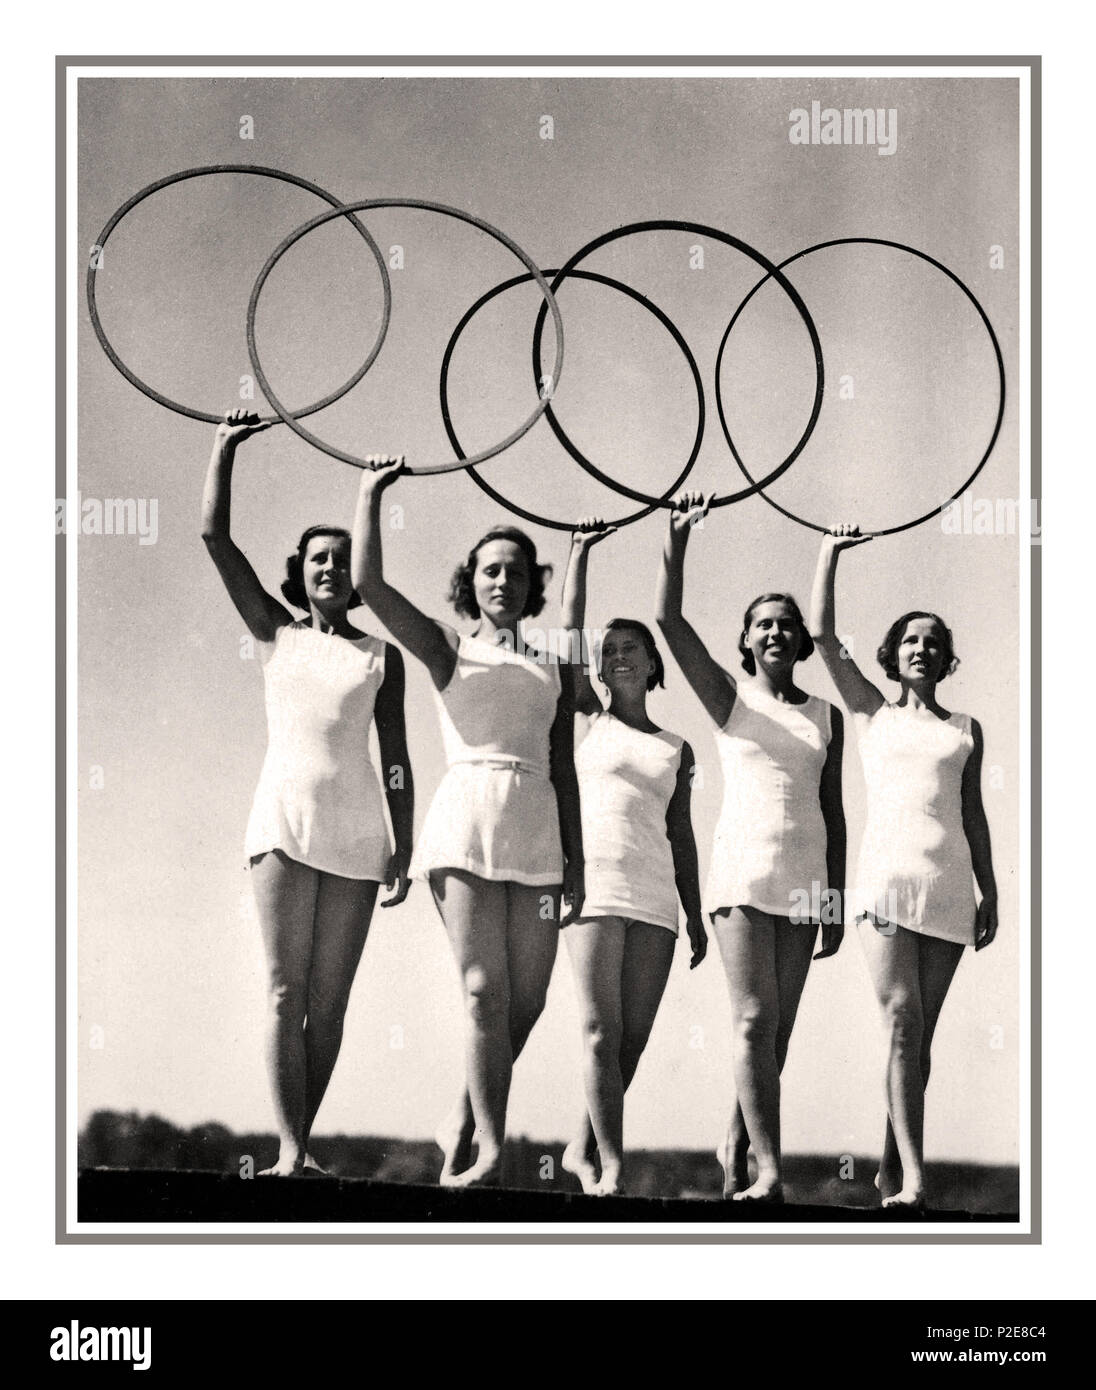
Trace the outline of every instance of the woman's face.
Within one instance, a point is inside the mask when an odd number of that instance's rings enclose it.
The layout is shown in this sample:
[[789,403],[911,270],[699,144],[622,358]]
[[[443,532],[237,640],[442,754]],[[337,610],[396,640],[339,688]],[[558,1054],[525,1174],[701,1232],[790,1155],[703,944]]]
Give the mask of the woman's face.
[[765,670],[774,675],[785,675],[795,664],[801,641],[799,623],[791,607],[784,600],[772,600],[760,605],[754,610],[746,636],[758,671]]
[[897,666],[899,678],[917,684],[938,682],[944,673],[946,651],[943,636],[937,623],[932,618],[917,618],[909,621],[897,646]]
[[601,643],[599,669],[600,677],[612,694],[633,694],[647,691],[649,679],[655,669],[655,662],[649,657],[642,635],[634,629],[620,628],[607,631]]
[[473,584],[474,596],[479,609],[497,627],[514,626],[524,613],[531,583],[529,563],[523,550],[517,543],[509,540],[492,540],[481,546],[477,553]]
[[346,537],[318,534],[309,540],[302,564],[305,593],[310,602],[323,609],[345,607],[352,596],[350,573],[350,540]]

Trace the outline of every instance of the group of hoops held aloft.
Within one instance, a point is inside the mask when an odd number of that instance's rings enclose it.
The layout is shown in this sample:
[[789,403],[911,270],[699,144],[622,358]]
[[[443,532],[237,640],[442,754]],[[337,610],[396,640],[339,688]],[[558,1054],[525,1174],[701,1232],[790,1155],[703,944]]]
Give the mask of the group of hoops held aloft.
[[[120,206],[100,233],[86,277],[90,320],[109,360],[139,389],[166,408],[218,424],[204,500],[203,538],[262,655],[270,740],[245,839],[269,966],[268,1063],[281,1141],[273,1175],[318,1172],[307,1141],[338,1053],[347,1001],[381,882],[402,902],[411,876],[427,880],[455,954],[465,1001],[465,1088],[438,1132],[445,1185],[498,1182],[512,1067],[543,1008],[562,926],[571,956],[583,1030],[585,1109],[563,1163],[589,1193],[623,1191],[623,1098],[653,1027],[683,911],[695,966],[706,955],[708,923],[715,930],[732,1002],[736,1102],[720,1147],[725,1195],[760,1203],[782,1200],[779,1080],[810,961],[838,951],[845,922],[855,923],[887,1027],[887,1129],[877,1183],[885,1206],[924,1204],[923,1113],[933,1031],[964,945],[986,946],[996,934],[996,892],[980,784],[982,734],[976,721],[940,706],[936,687],[957,665],[949,628],[935,613],[907,612],[889,626],[877,656],[901,694],[890,704],[838,643],[832,589],[839,552],[872,537],[797,516],[764,492],[798,458],[820,417],[824,377],[821,343],[806,305],[782,271],[796,259],[832,247],[864,242],[917,256],[947,276],[976,308],[995,354],[999,393],[993,431],[961,494],[989,459],[1004,417],[1004,367],[999,343],[983,307],[956,274],[921,250],[876,238],[841,238],[799,251],[778,266],[731,234],[700,223],[660,220],[629,224],[598,236],[557,270],[542,271],[511,238],[468,212],[425,200],[383,198],[347,203],[300,176],[253,165],[220,165],[182,171],[152,183]],[[277,414],[265,420],[238,410],[223,418],[173,401],[141,380],[118,356],[100,320],[95,284],[107,239],[132,208],[162,188],[213,173],[277,178],[316,194],[331,206],[285,238],[262,267],[249,298],[246,339],[257,381]],[[456,325],[441,362],[440,404],[454,459],[426,465],[347,453],[308,431],[300,421],[346,395],[376,360],[389,325],[392,294],[384,255],[355,213],[384,208],[423,210],[472,225],[513,251],[527,271],[484,294]],[[563,362],[563,324],[554,293],[568,277],[595,281],[634,298],[667,328],[687,360],[698,395],[697,433],[684,467],[661,496],[648,495],[598,469],[569,439],[551,408]],[[380,333],[360,369],[332,395],[292,412],[282,405],[262,367],[255,335],[256,306],[272,269],[297,240],[339,217],[349,222],[375,258],[384,292]],[[577,638],[569,650],[530,650],[519,624],[543,609],[547,572],[530,537],[513,526],[496,527],[474,543],[452,578],[450,602],[475,627],[467,635],[425,614],[383,577],[379,498],[400,474],[459,469],[518,517],[573,533],[560,626]],[[703,383],[686,341],[666,315],[632,288],[577,264],[618,237],[679,230],[724,244],[751,258],[765,272],[727,324],[716,363],[716,404],[723,435],[748,486],[718,497],[679,492],[700,451],[705,415]],[[583,650],[588,550],[617,529],[662,507],[670,518],[655,608],[665,643],[713,722],[725,789],[703,899],[690,814],[692,749],[649,718],[646,696],[663,678],[662,658],[649,627],[627,616],[605,621],[593,659]],[[718,665],[682,612],[684,555],[692,526],[710,510],[753,495],[824,536],[808,621],[788,594],[764,593],[747,607],[738,639],[742,676]],[[318,449],[364,470],[354,528],[310,527],[289,559],[282,594],[301,619],[266,591],[229,533],[230,481],[237,444],[279,419]],[[731,434],[718,382],[724,349],[746,302],[771,279],[791,301],[811,340],[816,380],[809,420],[786,459],[759,481],[750,475]],[[448,370],[460,333],[490,298],[533,280],[543,296],[533,335],[534,410],[506,439],[469,457],[462,448],[448,410]],[[612,522],[555,520],[529,512],[479,478],[474,466],[514,444],[543,414],[571,458],[641,508]],[[405,736],[403,648],[424,664],[434,684],[448,765],[412,851],[414,781]],[[846,836],[841,793],[843,717],[835,706],[798,688],[795,668],[817,648],[855,725],[867,792],[867,817],[852,890],[845,895]],[[347,615],[363,602],[399,645],[363,633]],[[554,330],[554,365],[545,372],[540,347],[549,312]],[[369,753],[375,724],[384,771],[383,792]],[[945,503],[875,535],[901,531],[937,515]]]
[[[738,639],[742,675],[721,668],[681,610],[686,544],[709,499],[687,492],[672,505],[655,600],[657,627],[712,722],[723,771],[724,796],[702,898],[690,812],[692,749],[649,717],[646,697],[663,679],[662,657],[649,627],[627,616],[607,620],[588,666],[583,660],[588,552],[615,530],[591,518],[573,533],[560,627],[576,639],[554,651],[527,647],[520,623],[543,610],[547,575],[529,535],[506,525],[480,536],[453,574],[449,597],[456,613],[475,624],[468,634],[426,614],[384,578],[380,519],[382,494],[406,470],[402,459],[372,458],[362,480],[353,529],[310,527],[289,559],[282,594],[301,619],[265,590],[229,533],[230,481],[237,445],[265,425],[237,410],[218,427],[203,500],[203,538],[262,655],[270,740],[245,839],[269,966],[268,1063],[281,1146],[272,1175],[316,1171],[308,1138],[338,1053],[345,1009],[381,882],[402,902],[412,877],[427,880],[455,956],[464,997],[465,1085],[438,1132],[444,1185],[498,1183],[512,1068],[544,1006],[561,927],[571,956],[583,1035],[584,1112],[563,1161],[588,1193],[624,1191],[623,1102],[656,1018],[683,913],[694,966],[706,956],[708,923],[715,931],[731,996],[736,1101],[719,1152],[728,1197],[781,1201],[780,1076],[810,962],[838,951],[845,922],[855,923],[887,1029],[886,1134],[877,1184],[885,1205],[924,1204],[923,1113],[933,1031],[964,945],[986,946],[996,934],[996,890],[980,786],[982,735],[977,721],[940,705],[936,688],[958,664],[948,626],[935,613],[906,612],[887,628],[877,658],[901,693],[890,704],[837,640],[832,589],[840,551],[871,539],[844,525],[824,535],[807,621],[789,594],[763,593],[747,607]],[[414,780],[403,727],[404,650],[424,664],[433,682],[448,764],[412,850]],[[843,715],[796,684],[797,666],[817,648],[855,725],[867,792],[866,824],[851,892],[845,893],[846,838],[841,789]],[[362,602],[396,642],[364,634],[347,615]],[[379,781],[368,746],[375,723],[385,777]]]

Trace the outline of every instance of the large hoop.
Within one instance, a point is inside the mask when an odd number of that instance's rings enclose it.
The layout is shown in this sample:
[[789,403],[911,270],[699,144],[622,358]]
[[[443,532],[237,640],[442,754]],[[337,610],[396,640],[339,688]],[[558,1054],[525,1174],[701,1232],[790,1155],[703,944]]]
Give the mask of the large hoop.
[[[780,270],[801,258],[828,247],[850,244],[881,245],[909,253],[931,264],[951,279],[966,295],[982,319],[995,353],[999,380],[999,399],[997,415],[989,441],[975,469],[957,491],[939,505],[913,520],[871,532],[875,536],[900,533],[937,516],[972,484],[986,463],[994,447],[1002,425],[1005,401],[1005,374],[1002,354],[998,340],[986,313],[973,293],[957,275],[935,258],[920,250],[891,240],[866,237],[847,237],[829,240],[803,249],[780,263]],[[738,307],[722,337],[716,360],[716,394],[717,412],[724,435],[738,466],[745,477],[754,483],[735,445],[725,418],[720,383],[720,370],[725,346],[739,316],[754,294],[771,278],[771,273],[756,284]],[[772,481],[771,477],[752,485],[767,503],[786,517],[805,527],[820,532],[827,532],[830,527],[799,516],[768,496],[762,489]]]
[[523,423],[503,440],[467,459],[461,458],[443,463],[420,465],[405,469],[411,475],[449,472],[480,462],[499,454],[523,436],[547,409],[551,392],[559,382],[563,359],[563,326],[555,298],[544,276],[526,252],[504,233],[487,222],[459,209],[429,200],[383,198],[357,201],[318,215],[287,236],[271,255],[260,272],[252,291],[247,318],[248,349],[255,374],[268,400],[281,418],[302,438],[330,456],[362,469],[370,467],[366,460],[327,443],[302,426],[281,404],[270,386],[259,360],[254,329],[256,309],[265,282],[277,261],[303,236],[337,216],[379,208],[408,208],[428,211],[451,217],[482,230],[506,247],[524,264],[544,295],[541,314],[552,313],[556,337],[556,352],[550,388],[544,392],[536,407]]
[[[97,239],[86,277],[86,293],[90,317],[99,342],[110,361],[127,380],[149,398],[168,409],[188,417],[216,424],[222,421],[224,415],[201,411],[179,403],[157,391],[134,373],[121,358],[109,340],[99,316],[96,294],[96,279],[99,255],[119,222],[136,206],[157,191],[185,180],[212,174],[243,173],[276,179],[302,188],[318,196],[344,215],[340,201],[328,191],[306,179],[278,169],[242,164],[220,164],[184,170],[151,183],[127,200],[110,218]],[[391,288],[387,267],[382,252],[365,227],[352,215],[347,218],[367,243],[379,267],[383,289],[382,321],[377,338],[364,363],[346,383],[333,393],[294,413],[301,417],[317,412],[341,398],[362,379],[378,355],[388,329],[391,310]],[[276,422],[287,417],[280,411],[273,415],[262,417],[265,421]]]

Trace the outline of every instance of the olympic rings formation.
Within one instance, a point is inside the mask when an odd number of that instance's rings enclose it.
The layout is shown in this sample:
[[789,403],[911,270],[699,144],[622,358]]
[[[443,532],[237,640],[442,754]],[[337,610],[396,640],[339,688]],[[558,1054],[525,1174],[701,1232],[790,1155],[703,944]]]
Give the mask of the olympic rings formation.
[[[91,321],[101,346],[109,359],[122,375],[147,396],[166,408],[188,417],[218,424],[224,416],[198,410],[176,402],[151,387],[133,372],[118,355],[106,334],[99,316],[96,297],[96,276],[99,265],[99,255],[119,222],[136,206],[154,193],[168,186],[205,175],[235,173],[257,175],[290,183],[313,193],[342,212],[339,200],[321,187],[299,176],[273,168],[243,164],[221,164],[188,169],[152,182],[129,199],[111,216],[99,236],[87,270],[86,293]],[[391,310],[391,289],[387,266],[383,255],[373,238],[356,217],[350,216],[349,220],[368,245],[380,270],[383,290],[382,322],[376,341],[361,367],[342,387],[319,401],[296,412],[299,417],[310,415],[332,404],[350,391],[364,376],[378,355],[388,330]],[[278,421],[279,415],[262,417],[270,421]]]
[[[415,475],[466,469],[476,484],[496,501],[532,523],[570,531],[576,524],[541,517],[504,497],[477,474],[475,465],[500,453],[523,436],[543,413],[563,447],[579,465],[609,488],[645,505],[611,524],[626,525],[671,502],[699,455],[705,427],[705,394],[696,362],[682,334],[663,311],[634,289],[607,276],[577,268],[579,263],[599,248],[622,237],[658,230],[685,231],[724,243],[755,260],[765,272],[736,309],[721,339],[715,366],[716,407],[724,437],[749,486],[714,499],[712,506],[726,506],[756,493],[788,519],[819,532],[828,528],[798,515],[770,498],[764,489],[785,472],[804,449],[818,421],[825,386],[821,341],[805,303],[782,271],[801,258],[830,247],[853,244],[885,246],[917,256],[946,275],[963,291],[981,318],[995,354],[999,384],[998,409],[989,441],[972,474],[946,501],[913,520],[876,531],[875,536],[899,533],[933,518],[972,484],[989,458],[1001,430],[1005,401],[1005,373],[1001,348],[987,314],[969,287],[951,270],[929,254],[898,242],[871,237],[848,237],[817,243],[775,264],[750,245],[717,228],[689,221],[657,220],[629,224],[599,236],[575,253],[560,269],[542,272],[520,246],[496,227],[455,207],[422,199],[371,199],[345,204],[313,182],[278,169],[242,164],[221,164],[188,169],[153,182],[134,195],[115,212],[99,235],[95,251],[101,252],[113,230],[129,211],[158,190],[202,175],[242,172],[277,179],[306,189],[332,205],[288,235],[264,263],[252,290],[247,313],[247,348],[259,384],[276,413],[263,420],[282,421],[313,446],[352,466],[369,467],[365,460],[328,444],[298,422],[342,398],[365,376],[383,346],[391,315],[391,285],[383,253],[355,214],[375,208],[399,207],[431,211],[475,226],[508,248],[526,267],[528,272],[501,283],[480,297],[462,317],[450,337],[443,356],[439,387],[443,420],[456,459],[407,469]],[[560,425],[550,402],[561,375],[563,356],[563,323],[554,294],[567,277],[588,280],[618,290],[646,307],[668,330],[685,357],[697,390],[698,420],[693,447],[683,469],[664,493],[654,497],[611,478],[580,452]],[[301,410],[289,411],[276,396],[261,365],[255,338],[255,318],[260,294],[274,266],[297,240],[337,217],[346,217],[368,246],[380,270],[383,293],[382,323],[375,342],[361,367],[340,389]],[[815,393],[806,427],[788,456],[766,476],[755,481],[740,455],[725,417],[720,375],[726,344],[746,305],[769,280],[775,280],[794,305],[808,331],[815,360]],[[492,299],[515,286],[535,280],[543,297],[534,328],[531,360],[539,398],[531,415],[502,441],[471,456],[465,455],[453,427],[447,394],[449,367],[457,341],[473,317]],[[86,288],[92,326],[109,360],[137,389],[166,408],[195,419],[218,424],[223,417],[177,403],[145,383],[119,357],[101,324],[96,299],[97,254],[88,265]],[[552,313],[556,344],[554,367],[547,379],[542,376],[541,345],[547,313]]]

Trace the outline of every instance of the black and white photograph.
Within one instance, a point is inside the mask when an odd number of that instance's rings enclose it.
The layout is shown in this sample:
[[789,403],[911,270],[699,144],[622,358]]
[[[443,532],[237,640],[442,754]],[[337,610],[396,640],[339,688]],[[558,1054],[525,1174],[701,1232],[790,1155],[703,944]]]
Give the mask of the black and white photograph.
[[67,890],[61,910],[65,994],[63,1228],[67,1235],[239,1237],[287,1230],[326,1239],[422,1233],[681,1233],[718,1240],[1031,1236],[1038,1202],[1032,921],[1031,570],[1043,538],[1030,461],[1031,60],[521,63],[102,60],[71,65],[64,75],[67,474],[55,525],[68,562]]

